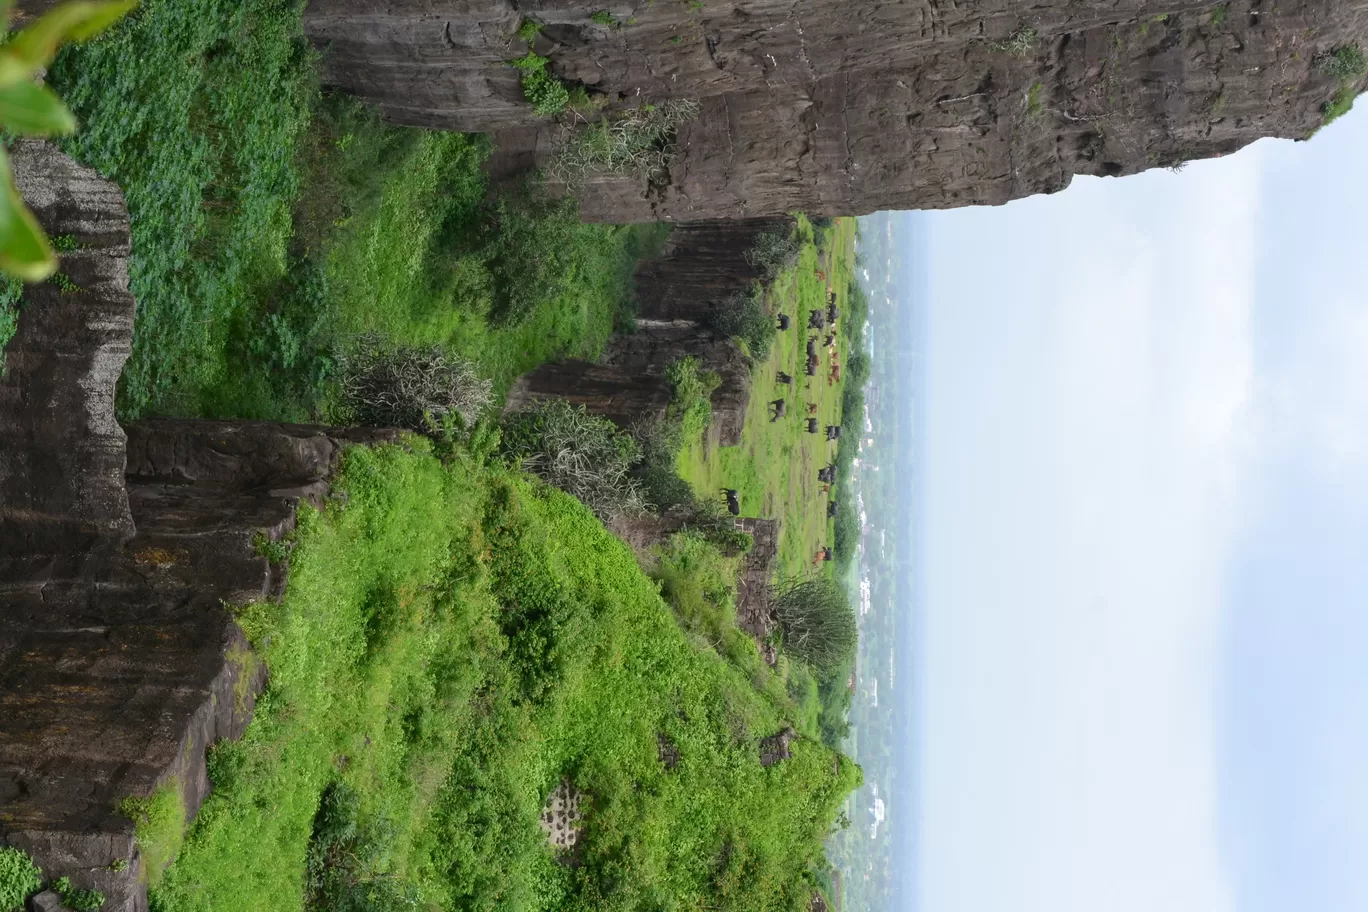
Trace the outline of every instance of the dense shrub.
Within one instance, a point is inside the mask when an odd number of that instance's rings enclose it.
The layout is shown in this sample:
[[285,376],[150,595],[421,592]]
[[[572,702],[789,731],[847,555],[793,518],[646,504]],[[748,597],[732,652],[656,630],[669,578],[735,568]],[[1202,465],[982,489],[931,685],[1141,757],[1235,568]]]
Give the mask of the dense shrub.
[[0,846],[0,912],[15,912],[22,909],[28,896],[38,891],[41,886],[41,872],[26,853],[18,849],[6,846]]
[[375,336],[361,338],[340,360],[340,382],[344,406],[351,421],[368,426],[403,428],[419,432],[431,433],[458,419],[461,427],[470,427],[492,400],[490,381],[480,378],[471,364],[438,346],[421,348],[392,345]]
[[99,890],[76,888],[69,877],[64,876],[57,879],[50,884],[50,888],[61,900],[63,906],[73,912],[96,912],[104,905],[105,897]]
[[1317,56],[1314,62],[1317,69],[1324,74],[1343,81],[1351,81],[1362,77],[1368,73],[1368,56],[1356,45],[1345,45]]
[[756,282],[751,288],[733,295],[720,307],[712,312],[712,327],[721,334],[743,340],[753,360],[757,362],[765,361],[777,331],[774,319],[765,306],[765,294],[763,286]]
[[526,410],[507,416],[504,422],[502,445],[506,454],[549,484],[574,496],[604,520],[645,512],[646,502],[638,481],[632,477],[632,470],[641,460],[641,452],[636,442],[608,419],[589,415],[585,408],[556,399],[539,403]]
[[649,104],[607,116],[586,124],[572,124],[565,127],[550,171],[557,177],[573,187],[591,173],[634,174],[652,178],[663,175],[676,151],[676,137],[680,126],[698,116],[700,108],[696,102],[685,100],[669,100],[656,104]]
[[553,115],[561,112],[570,104],[570,93],[566,84],[558,77],[548,70],[549,59],[530,51],[525,56],[510,61],[511,65],[519,70],[521,87],[525,98],[533,107],[534,113],[540,116]]
[[776,227],[760,234],[752,247],[745,255],[747,262],[759,270],[766,281],[772,280],[780,273],[796,264],[803,248],[803,240],[793,228],[780,228]]
[[786,653],[821,670],[838,667],[847,661],[854,652],[858,641],[858,629],[854,610],[850,605],[844,583],[827,576],[782,581],[773,592],[772,607],[781,627],[784,649]]
[[304,908],[321,912],[390,912],[396,910],[421,908],[419,897],[414,889],[391,875],[388,870],[393,852],[394,827],[382,818],[363,826],[360,819],[360,797],[354,788],[344,782],[333,782],[321,795],[305,862],[306,878]]
[[671,364],[665,372],[672,389],[672,396],[663,419],[650,419],[638,423],[631,431],[642,458],[632,474],[641,484],[650,507],[660,514],[691,503],[695,497],[691,487],[678,473],[678,459],[682,448],[690,442],[701,439],[711,420],[711,395],[720,381],[715,373],[703,369],[696,358],[685,356]]

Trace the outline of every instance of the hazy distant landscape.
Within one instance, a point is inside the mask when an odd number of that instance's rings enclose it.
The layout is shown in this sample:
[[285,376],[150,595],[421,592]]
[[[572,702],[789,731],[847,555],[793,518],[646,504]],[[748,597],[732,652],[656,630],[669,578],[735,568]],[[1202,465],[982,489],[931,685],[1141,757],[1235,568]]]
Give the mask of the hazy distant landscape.
[[880,213],[859,219],[856,275],[870,300],[869,334],[871,367],[864,434],[853,478],[862,528],[860,548],[848,583],[859,612],[860,643],[850,715],[851,735],[844,749],[864,768],[865,781],[846,804],[849,826],[833,838],[832,859],[841,872],[844,908],[877,911],[910,908],[916,815],[914,714],[919,691],[916,660],[920,575],[917,565],[917,517],[920,511],[918,403],[923,381],[925,329],[925,239],[920,215],[913,213]]

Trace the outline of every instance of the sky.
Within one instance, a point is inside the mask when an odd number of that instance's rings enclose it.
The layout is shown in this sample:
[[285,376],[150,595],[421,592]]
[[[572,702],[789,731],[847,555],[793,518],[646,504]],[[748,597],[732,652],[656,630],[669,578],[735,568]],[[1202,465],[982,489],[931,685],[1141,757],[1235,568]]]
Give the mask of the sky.
[[1330,912],[1368,909],[1368,261],[1368,103],[1304,143],[1264,140],[1230,157],[1122,179],[1078,178],[1067,191],[999,207],[923,214],[930,238],[924,482],[925,597],[917,778],[920,800],[915,907],[920,912]]

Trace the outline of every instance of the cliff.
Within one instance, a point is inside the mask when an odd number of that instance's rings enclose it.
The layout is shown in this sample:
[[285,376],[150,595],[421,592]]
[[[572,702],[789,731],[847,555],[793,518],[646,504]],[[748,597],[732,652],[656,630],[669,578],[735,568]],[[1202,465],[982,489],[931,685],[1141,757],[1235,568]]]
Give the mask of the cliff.
[[692,356],[721,379],[712,396],[713,415],[711,433],[721,446],[739,445],[750,396],[750,363],[736,343],[711,329],[717,311],[735,305],[734,296],[750,288],[762,275],[746,256],[764,231],[790,228],[793,220],[784,217],[676,226],[660,256],[642,265],[635,276],[637,319],[635,332],[615,336],[598,362],[571,361],[548,364],[519,379],[508,395],[507,408],[517,409],[536,399],[563,398],[628,428],[638,420],[663,417],[673,395],[665,371],[681,357]]
[[127,288],[128,216],[118,189],[44,143],[17,143],[11,154],[19,186],[47,230],[75,242],[60,264],[70,283],[27,286],[17,334],[4,353],[7,370],[0,382],[0,796],[0,841],[29,851],[48,877],[63,876],[106,893],[106,912],[146,910],[146,877],[131,821],[117,811],[120,800],[167,786],[179,790],[189,820],[209,790],[204,750],[217,739],[241,735],[266,676],[226,606],[272,597],[283,590],[285,567],[257,553],[258,536],[278,541],[292,529],[301,502],[321,505],[341,451],[349,443],[394,440],[395,432],[342,430],[254,423],[144,422],[122,430],[113,417],[114,386],[131,344],[134,302]]
[[[527,49],[514,33],[524,16],[545,24],[535,44],[558,74],[594,92],[607,111],[671,98],[699,100],[702,113],[678,132],[678,153],[666,176],[594,175],[578,189],[585,218],[609,222],[742,218],[801,210],[814,214],[863,214],[871,211],[991,204],[1066,187],[1074,174],[1113,176],[1229,153],[1263,136],[1305,139],[1323,123],[1322,109],[1341,89],[1340,81],[1316,61],[1344,44],[1368,45],[1368,7],[1335,0],[1199,0],[1070,0],[1066,2],[851,0],[615,0],[311,0],[305,29],[324,50],[326,80],[376,102],[396,122],[446,129],[494,132],[502,150],[495,171],[549,160],[562,127],[534,117],[507,62]],[[589,18],[602,9],[614,18],[604,25]]]

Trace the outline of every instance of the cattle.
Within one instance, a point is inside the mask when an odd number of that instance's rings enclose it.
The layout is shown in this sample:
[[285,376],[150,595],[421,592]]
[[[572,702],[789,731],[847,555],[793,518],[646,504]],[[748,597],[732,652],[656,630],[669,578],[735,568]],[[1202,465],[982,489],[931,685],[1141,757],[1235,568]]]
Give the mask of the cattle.
[[830,425],[826,427],[826,439],[830,441],[833,440],[840,440],[842,429],[839,425]]
[[829,373],[828,380],[829,386],[834,385],[835,383],[840,381],[840,365],[833,365]]
[[814,309],[810,311],[809,322],[809,328],[815,329],[819,330],[825,328],[825,315],[821,309]]
[[811,434],[816,434],[818,431],[819,422],[817,418],[808,418],[806,422],[806,431]]
[[826,335],[824,342],[824,347],[831,347],[835,344],[836,338],[835,333]]
[[739,516],[740,512],[739,499],[738,491],[735,489],[728,489],[724,488],[722,491],[726,499],[727,509],[732,516]]
[[781,398],[775,400],[770,403],[770,407],[773,411],[771,422],[777,421],[778,419],[786,416],[787,410],[786,401]]
[[822,548],[823,561],[828,562],[832,561],[834,558],[834,551],[829,547]]
[[835,305],[837,298],[837,292],[833,290],[828,290],[827,301],[829,307]]
[[823,547],[816,552],[813,559],[814,566],[823,562],[830,562],[833,558],[832,550],[828,547]]
[[832,518],[836,516],[838,511],[838,501],[833,500],[828,502],[827,509],[827,517]]
[[815,377],[817,375],[817,371],[819,364],[819,358],[814,354],[808,356],[805,368],[805,373],[809,376]]
[[830,483],[834,483],[834,468],[830,467],[818,469],[818,478],[819,482]]
[[787,314],[781,313],[777,315],[777,326],[778,330],[785,331],[790,328],[790,318]]
[[817,356],[817,342],[815,337],[807,340],[806,352],[809,357]]
[[807,403],[805,407],[808,415],[816,415],[818,411],[819,407],[817,403]]
[[788,385],[792,385],[792,376],[789,374],[782,371],[777,371],[776,382],[780,384]]
[[827,321],[833,324],[839,319],[839,310],[833,301],[829,307],[826,316]]

